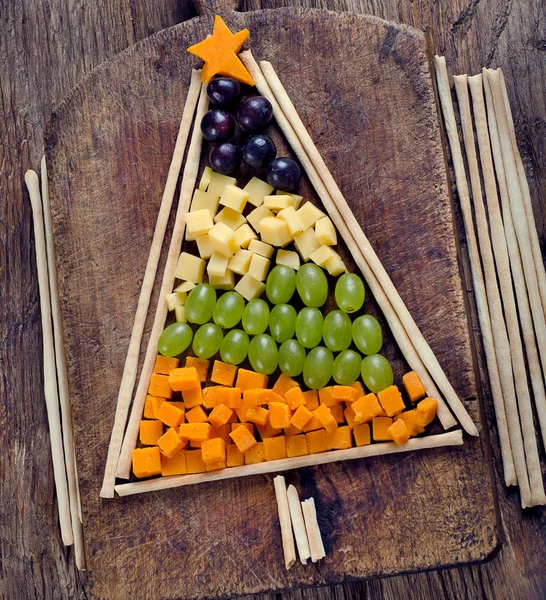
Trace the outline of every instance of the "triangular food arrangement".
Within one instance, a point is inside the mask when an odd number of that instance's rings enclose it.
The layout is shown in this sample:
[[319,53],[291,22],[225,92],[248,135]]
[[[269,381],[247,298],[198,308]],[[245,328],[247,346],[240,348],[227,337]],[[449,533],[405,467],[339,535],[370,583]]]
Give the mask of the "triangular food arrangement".
[[[205,61],[198,103],[194,75],[188,96],[195,119],[182,180],[181,195],[154,322],[127,429],[120,444],[136,377],[127,377],[120,393],[102,495],[113,496],[115,477],[149,479],[114,487],[122,495],[222,478],[277,471],[346,459],[462,443],[462,431],[427,436],[427,427],[437,416],[445,430],[457,424],[443,397],[465,430],[475,436],[477,431],[350,210],[269,62],[257,65],[249,51],[237,55],[248,36],[248,30],[233,34],[219,16],[215,19],[213,35],[188,50]],[[411,370],[396,382],[389,361],[381,354],[383,335],[380,322],[366,311],[368,289],[376,299]],[[277,156],[277,147],[267,132],[275,120],[298,160]],[[302,167],[322,202],[320,208],[297,193]],[[341,236],[364,278],[349,269],[335,248]],[[204,138],[210,166],[198,172]],[[241,181],[240,162],[256,172]],[[127,358],[126,369],[136,369],[139,353]],[[141,295],[142,305],[148,306],[152,289]],[[158,261],[148,261],[154,276]],[[168,176],[176,182],[180,167]],[[165,228],[157,240],[160,250]]]

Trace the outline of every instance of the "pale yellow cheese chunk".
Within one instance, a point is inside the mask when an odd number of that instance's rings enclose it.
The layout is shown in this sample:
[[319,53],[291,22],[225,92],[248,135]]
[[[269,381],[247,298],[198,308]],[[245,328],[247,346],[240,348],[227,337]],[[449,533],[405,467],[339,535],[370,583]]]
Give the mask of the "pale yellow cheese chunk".
[[192,212],[186,214],[186,226],[187,232],[195,237],[207,234],[214,224],[210,210],[206,209],[203,209],[198,211]]
[[248,250],[242,249],[236,252],[229,260],[228,265],[228,269],[239,275],[244,275],[248,272],[253,253]]
[[258,254],[252,254],[250,265],[248,271],[248,275],[249,275],[260,281],[264,281],[266,278],[271,264],[269,259],[265,257]]
[[214,222],[219,223],[217,222],[223,223],[235,231],[240,227],[246,223],[245,217],[240,213],[228,207],[223,207],[214,218]]
[[249,194],[248,202],[253,205],[257,207],[261,206],[264,201],[264,197],[268,195],[272,192],[274,188],[267,183],[263,181],[256,177],[252,177],[252,178],[246,185],[243,189]]
[[186,292],[174,292],[165,296],[166,303],[169,311],[175,310],[176,306],[183,306],[186,300],[187,294]]
[[263,242],[279,247],[287,246],[293,239],[289,232],[287,223],[283,220],[277,217],[266,217],[260,221],[260,234]]
[[234,273],[228,269],[223,277],[213,276],[209,276],[209,284],[216,289],[229,290],[233,290],[235,285],[235,280]]
[[224,277],[227,269],[229,258],[219,253],[213,252],[207,265],[207,272],[210,278],[211,276],[220,277]]
[[304,262],[308,261],[312,253],[316,251],[320,246],[320,244],[316,238],[314,230],[312,228],[308,228],[302,233],[295,236],[294,241],[296,248],[300,254]]
[[230,208],[239,213],[242,213],[250,196],[249,193],[234,185],[226,185],[220,199],[220,204]]
[[216,196],[221,197],[227,185],[236,185],[237,182],[235,178],[217,173],[212,170],[211,179],[207,189],[207,192]]
[[[194,283],[200,283],[203,281],[203,277],[206,264],[206,261],[192,254],[186,252],[182,252],[179,257],[176,268],[175,273],[176,278]],[[177,291],[184,291],[182,290],[174,290]]]
[[235,234],[233,230],[223,223],[216,223],[208,233],[211,247],[213,251],[228,257],[232,256],[235,252],[239,249],[235,238]]
[[211,167],[207,166],[204,170],[199,184],[198,189],[202,191],[206,191],[210,183],[212,175],[212,171]]
[[315,235],[320,244],[330,246],[337,244],[337,235],[336,230],[332,222],[329,217],[324,217],[317,220],[315,224]]
[[262,295],[266,287],[264,283],[256,279],[252,276],[246,273],[238,282],[234,289],[244,297],[248,301],[258,298]]
[[250,226],[246,223],[236,229],[235,234],[236,240],[238,244],[241,248],[247,248],[252,240],[257,240],[258,238],[256,234]]
[[304,226],[302,221],[293,206],[289,206],[279,212],[277,216],[287,222],[289,232],[292,236],[296,236],[304,230]]
[[309,259],[319,266],[324,267],[327,261],[331,258],[337,256],[337,254],[331,247],[326,245],[322,245],[310,255]]
[[287,208],[293,206],[294,200],[291,196],[287,195],[271,195],[264,198],[264,205],[266,206],[274,212],[278,212],[279,211]]
[[314,225],[318,219],[322,218],[326,215],[323,212],[310,202],[307,202],[298,209],[297,213],[301,220],[303,224],[304,231],[308,228]]
[[279,190],[276,191],[277,195],[286,195],[290,196],[293,200],[293,206],[295,210],[298,210],[303,199],[303,196],[286,192]]
[[215,215],[218,209],[219,203],[219,196],[216,196],[209,192],[206,192],[198,189],[194,191],[194,193],[190,209],[190,212],[194,212],[206,209],[210,211],[212,215]]
[[271,245],[258,240],[252,240],[247,248],[250,252],[258,254],[266,258],[271,258],[274,252],[274,248]]
[[176,287],[175,286],[174,292],[185,292],[187,293],[191,291],[196,285],[196,283],[189,281],[184,281],[181,283]]
[[186,321],[185,306],[179,306],[175,307],[175,316],[176,322],[182,323],[186,323]]
[[298,253],[294,251],[290,251],[279,249],[276,256],[276,264],[281,265],[289,267],[297,271],[300,266],[300,257]]
[[262,205],[255,209],[247,215],[247,219],[250,224],[257,233],[261,233],[260,230],[260,221],[265,218],[274,216],[273,212],[263,205]]
[[348,271],[343,261],[339,255],[336,252],[335,255],[327,260],[325,264],[325,267],[329,274],[335,277],[340,275]]
[[196,236],[195,240],[198,248],[199,253],[201,258],[206,259],[210,258],[212,251],[208,234],[200,236]]

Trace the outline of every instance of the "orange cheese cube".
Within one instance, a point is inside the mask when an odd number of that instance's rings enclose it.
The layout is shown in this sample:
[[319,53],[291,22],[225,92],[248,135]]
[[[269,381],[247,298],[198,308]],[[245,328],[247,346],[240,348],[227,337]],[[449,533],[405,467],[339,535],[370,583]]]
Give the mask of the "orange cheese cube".
[[326,438],[326,431],[323,429],[311,432],[305,434],[309,454],[320,453],[328,450]]
[[148,395],[147,395],[145,400],[144,417],[149,419],[153,419],[157,418],[156,415],[159,408],[165,399],[164,398]]
[[341,404],[329,408],[332,415],[338,424],[342,424],[345,423],[344,408],[345,407]]
[[246,420],[256,424],[257,425],[265,426],[268,421],[270,412],[269,410],[259,406],[251,406],[246,413]]
[[221,461],[219,461],[212,463],[205,463],[206,467],[206,472],[207,472],[224,469],[227,467],[226,459]]
[[287,455],[289,458],[306,455],[308,454],[308,450],[306,436],[302,434],[298,435],[286,436],[286,447]]
[[234,384],[237,372],[238,367],[234,365],[215,360],[213,366],[211,381],[218,384],[231,387]]
[[272,427],[277,428],[282,428],[290,426],[290,420],[292,416],[292,412],[287,404],[283,402],[269,402],[269,420]]
[[211,426],[211,432],[210,439],[219,438],[224,439],[228,444],[230,441],[229,434],[231,430],[231,425],[228,423],[219,427]]
[[325,429],[328,433],[333,433],[338,426],[336,421],[326,404],[321,404],[318,408],[313,411],[313,415],[314,415]]
[[177,454],[181,450],[186,446],[186,442],[179,435],[175,428],[171,426],[164,435],[160,437],[158,441],[158,445],[164,455],[171,458]]
[[395,417],[395,421],[402,419],[405,423],[407,427],[411,438],[425,431],[425,428],[417,423],[417,413],[416,409],[408,411],[404,411]]
[[183,475],[187,473],[186,456],[186,452],[187,451],[183,450],[171,458],[169,458],[164,455],[161,456],[161,472],[162,476]]
[[274,390],[257,388],[258,389],[252,389],[246,390],[243,394],[243,403],[249,406],[269,404],[272,402],[286,403],[283,397],[272,391]]
[[296,411],[290,420],[290,424],[295,427],[298,431],[302,431],[305,426],[313,417],[313,413],[304,406],[302,404]]
[[313,416],[311,420],[304,426],[303,431],[305,433],[323,428],[321,423],[313,413]]
[[431,398],[427,398],[419,402],[416,409],[416,421],[417,425],[424,427],[433,421],[436,415],[437,411],[437,400]]
[[235,409],[234,410],[236,414],[236,416],[241,423],[243,423],[247,422],[247,418],[246,417],[249,407],[246,405],[242,404],[241,406]]
[[216,407],[218,403],[218,391],[225,388],[218,386],[209,386],[202,389],[202,396],[203,406],[208,410],[212,409]]
[[351,407],[355,415],[354,420],[355,424],[359,424],[371,421],[373,418],[382,414],[383,410],[375,394],[371,393],[360,398],[352,403]]
[[158,420],[141,420],[140,425],[140,442],[144,445],[156,445],[158,440],[163,434],[163,423]]
[[415,371],[410,371],[412,372],[407,373],[402,377],[402,381],[405,389],[409,397],[411,402],[415,402],[425,396],[425,389],[421,382],[419,377]]
[[391,417],[403,411],[405,407],[401,394],[397,386],[393,385],[378,393],[378,399],[387,416]]
[[151,447],[134,449],[132,453],[132,466],[135,476],[139,478],[149,477],[161,474],[161,457],[159,448],[156,446]]
[[244,422],[246,423],[235,423],[231,424],[231,431],[233,431],[237,428],[241,426],[246,427],[250,433],[254,436],[255,434],[255,426],[254,424],[249,422]]
[[188,356],[186,357],[185,368],[194,367],[197,371],[200,382],[206,382],[208,375],[208,373],[210,362],[209,360],[195,357]]
[[186,409],[190,409],[203,404],[203,400],[202,391],[200,386],[188,389],[182,391],[182,396]]
[[368,423],[363,423],[354,427],[353,431],[355,442],[358,447],[371,444],[370,431],[370,427]]
[[298,407],[306,405],[306,399],[300,387],[294,387],[285,392],[284,398],[289,407],[292,411],[296,410]]
[[201,448],[202,460],[207,464],[225,461],[226,457],[226,442],[221,438],[215,438],[202,442]]
[[285,435],[290,436],[298,435],[302,432],[291,424],[290,425],[290,426],[286,428],[284,428],[284,431]]
[[231,438],[239,450],[244,453],[251,449],[257,442],[253,434],[245,427],[238,427],[233,431],[229,434]]
[[351,429],[349,426],[337,427],[336,430],[331,433],[327,432],[326,437],[326,443],[329,450],[338,450],[347,449],[352,447],[352,442]]
[[235,444],[229,444],[226,449],[227,458],[226,462],[228,467],[244,466],[244,454],[239,450]]
[[398,445],[403,445],[408,441],[410,437],[410,433],[406,425],[404,420],[401,419],[396,421],[388,428],[388,432],[394,442]]
[[353,428],[357,425],[355,422],[355,413],[352,407],[353,406],[348,406],[344,411],[344,416],[346,421],[351,428]]
[[333,400],[349,402],[354,402],[357,398],[357,390],[351,386],[334,385],[332,392],[332,398]]
[[202,442],[189,441],[189,448],[194,449],[201,448]]
[[184,367],[182,368],[177,368],[172,370],[169,375],[169,384],[173,391],[179,391],[188,390],[200,387],[200,382],[196,367]]
[[179,430],[179,435],[183,438],[193,442],[202,442],[210,439],[211,433],[211,425],[208,423],[185,423],[180,425]]
[[393,423],[393,419],[389,417],[374,417],[372,420],[372,433],[374,441],[392,441],[392,438],[388,430]]
[[239,388],[243,392],[250,389],[267,388],[268,380],[268,376],[245,369],[241,368],[238,371],[236,383],[235,387]]
[[306,402],[306,407],[311,411],[315,410],[319,405],[319,398],[317,390],[309,390],[303,393]]
[[198,449],[186,451],[186,457],[187,473],[190,474],[202,473],[206,471],[206,465],[202,459],[201,450]]
[[148,392],[150,395],[170,399],[172,398],[172,390],[169,384],[169,376],[155,373],[153,373],[151,377]]
[[188,423],[205,423],[208,419],[207,414],[204,409],[200,406],[196,406],[187,412],[185,416]]
[[179,408],[172,403],[167,401],[166,401],[161,404],[157,414],[157,418],[162,422],[170,427],[176,427],[181,424],[184,419],[185,414],[184,411]]
[[354,383],[350,384],[357,392],[357,394],[356,399],[357,399],[365,395],[366,395],[366,393],[363,384],[359,381],[355,381]]
[[219,386],[216,393],[217,397],[217,404],[223,404],[227,406],[232,409],[238,408],[242,403],[241,391],[237,388],[227,387],[223,387]]
[[333,398],[333,394],[334,386],[329,386],[321,389],[318,392],[320,404],[322,404],[328,407],[333,406],[340,403],[341,401]]
[[233,412],[229,407],[224,404],[218,404],[212,411],[209,416],[209,420],[212,425],[216,427],[222,426],[228,423],[230,419],[233,414]]
[[167,357],[162,355],[158,355],[154,367],[153,372],[161,374],[169,375],[172,370],[178,367],[179,363],[179,359],[175,358]]
[[265,461],[265,450],[263,442],[258,442],[245,453],[245,464],[255,464],[260,463]]
[[[183,402],[177,401],[170,401],[171,404],[176,407],[183,411],[185,415],[186,410],[185,405]],[[183,422],[185,422],[185,416],[184,417],[182,421]]]
[[283,435],[276,437],[272,437],[264,439],[263,444],[264,444],[265,460],[269,461],[287,458],[286,437]]
[[266,438],[273,437],[283,433],[283,429],[279,428],[274,428],[268,420],[265,426],[255,425],[263,441]]
[[283,373],[281,374],[275,383],[272,389],[275,393],[284,398],[286,393],[290,390],[299,386],[298,382]]

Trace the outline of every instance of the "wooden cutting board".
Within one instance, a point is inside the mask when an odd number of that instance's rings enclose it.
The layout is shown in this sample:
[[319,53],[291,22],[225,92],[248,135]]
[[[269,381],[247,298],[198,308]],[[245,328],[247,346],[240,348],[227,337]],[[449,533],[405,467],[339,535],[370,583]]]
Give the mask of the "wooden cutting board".
[[[486,437],[467,439],[463,447],[332,464],[287,473],[287,481],[296,485],[302,497],[315,496],[328,558],[316,565],[298,565],[285,572],[271,475],[205,484],[123,499],[102,500],[99,494],[120,379],[147,257],[191,70],[198,62],[185,52],[188,45],[204,38],[213,28],[210,13],[150,37],[90,73],[52,115],[46,136],[58,268],[91,591],[98,598],[207,598],[323,584],[484,560],[499,544]],[[442,147],[425,40],[420,32],[367,16],[285,9],[247,13],[225,12],[231,29],[250,28],[254,57],[272,62],[364,229],[448,375],[481,430],[479,404]],[[393,363],[397,382],[407,368],[388,332],[384,352]],[[305,180],[301,187],[306,198],[317,199]],[[378,315],[377,305],[368,298],[369,311]],[[277,131],[274,138],[282,149],[284,143]]]

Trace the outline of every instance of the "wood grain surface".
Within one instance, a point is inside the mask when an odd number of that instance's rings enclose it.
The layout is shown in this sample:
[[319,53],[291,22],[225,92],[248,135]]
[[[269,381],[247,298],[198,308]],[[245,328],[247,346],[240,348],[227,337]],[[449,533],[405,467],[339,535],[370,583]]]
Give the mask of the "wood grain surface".
[[[45,118],[76,82],[92,67],[148,34],[192,16],[193,9],[177,2],[104,2],[99,5],[56,2],[40,3],[31,0],[1,3],[2,25],[0,36],[2,117],[0,121],[2,168],[0,175],[2,240],[0,291],[1,329],[0,369],[2,477],[0,508],[0,594],[6,598],[86,598],[89,593],[84,576],[76,573],[70,551],[63,550],[59,538],[43,398],[41,393],[40,324],[29,203],[21,182],[25,168],[37,167],[43,148],[41,139]],[[388,0],[371,2],[311,2],[304,5],[370,13],[427,29],[438,52],[445,53],[452,72],[476,72],[481,65],[504,67],[516,118],[518,139],[524,155],[541,236],[544,241],[544,210],[546,206],[545,149],[544,48],[544,2],[515,3],[508,1],[432,3]],[[502,489],[498,452],[494,450],[501,514],[506,540],[499,554],[489,564],[288,593],[286,598],[481,598],[543,598],[546,581],[542,567],[546,544],[543,509],[520,513],[517,495]],[[496,434],[492,411],[488,408],[485,419],[494,441]],[[242,5],[242,10],[280,6],[280,2]],[[483,364],[479,345],[478,360]]]

